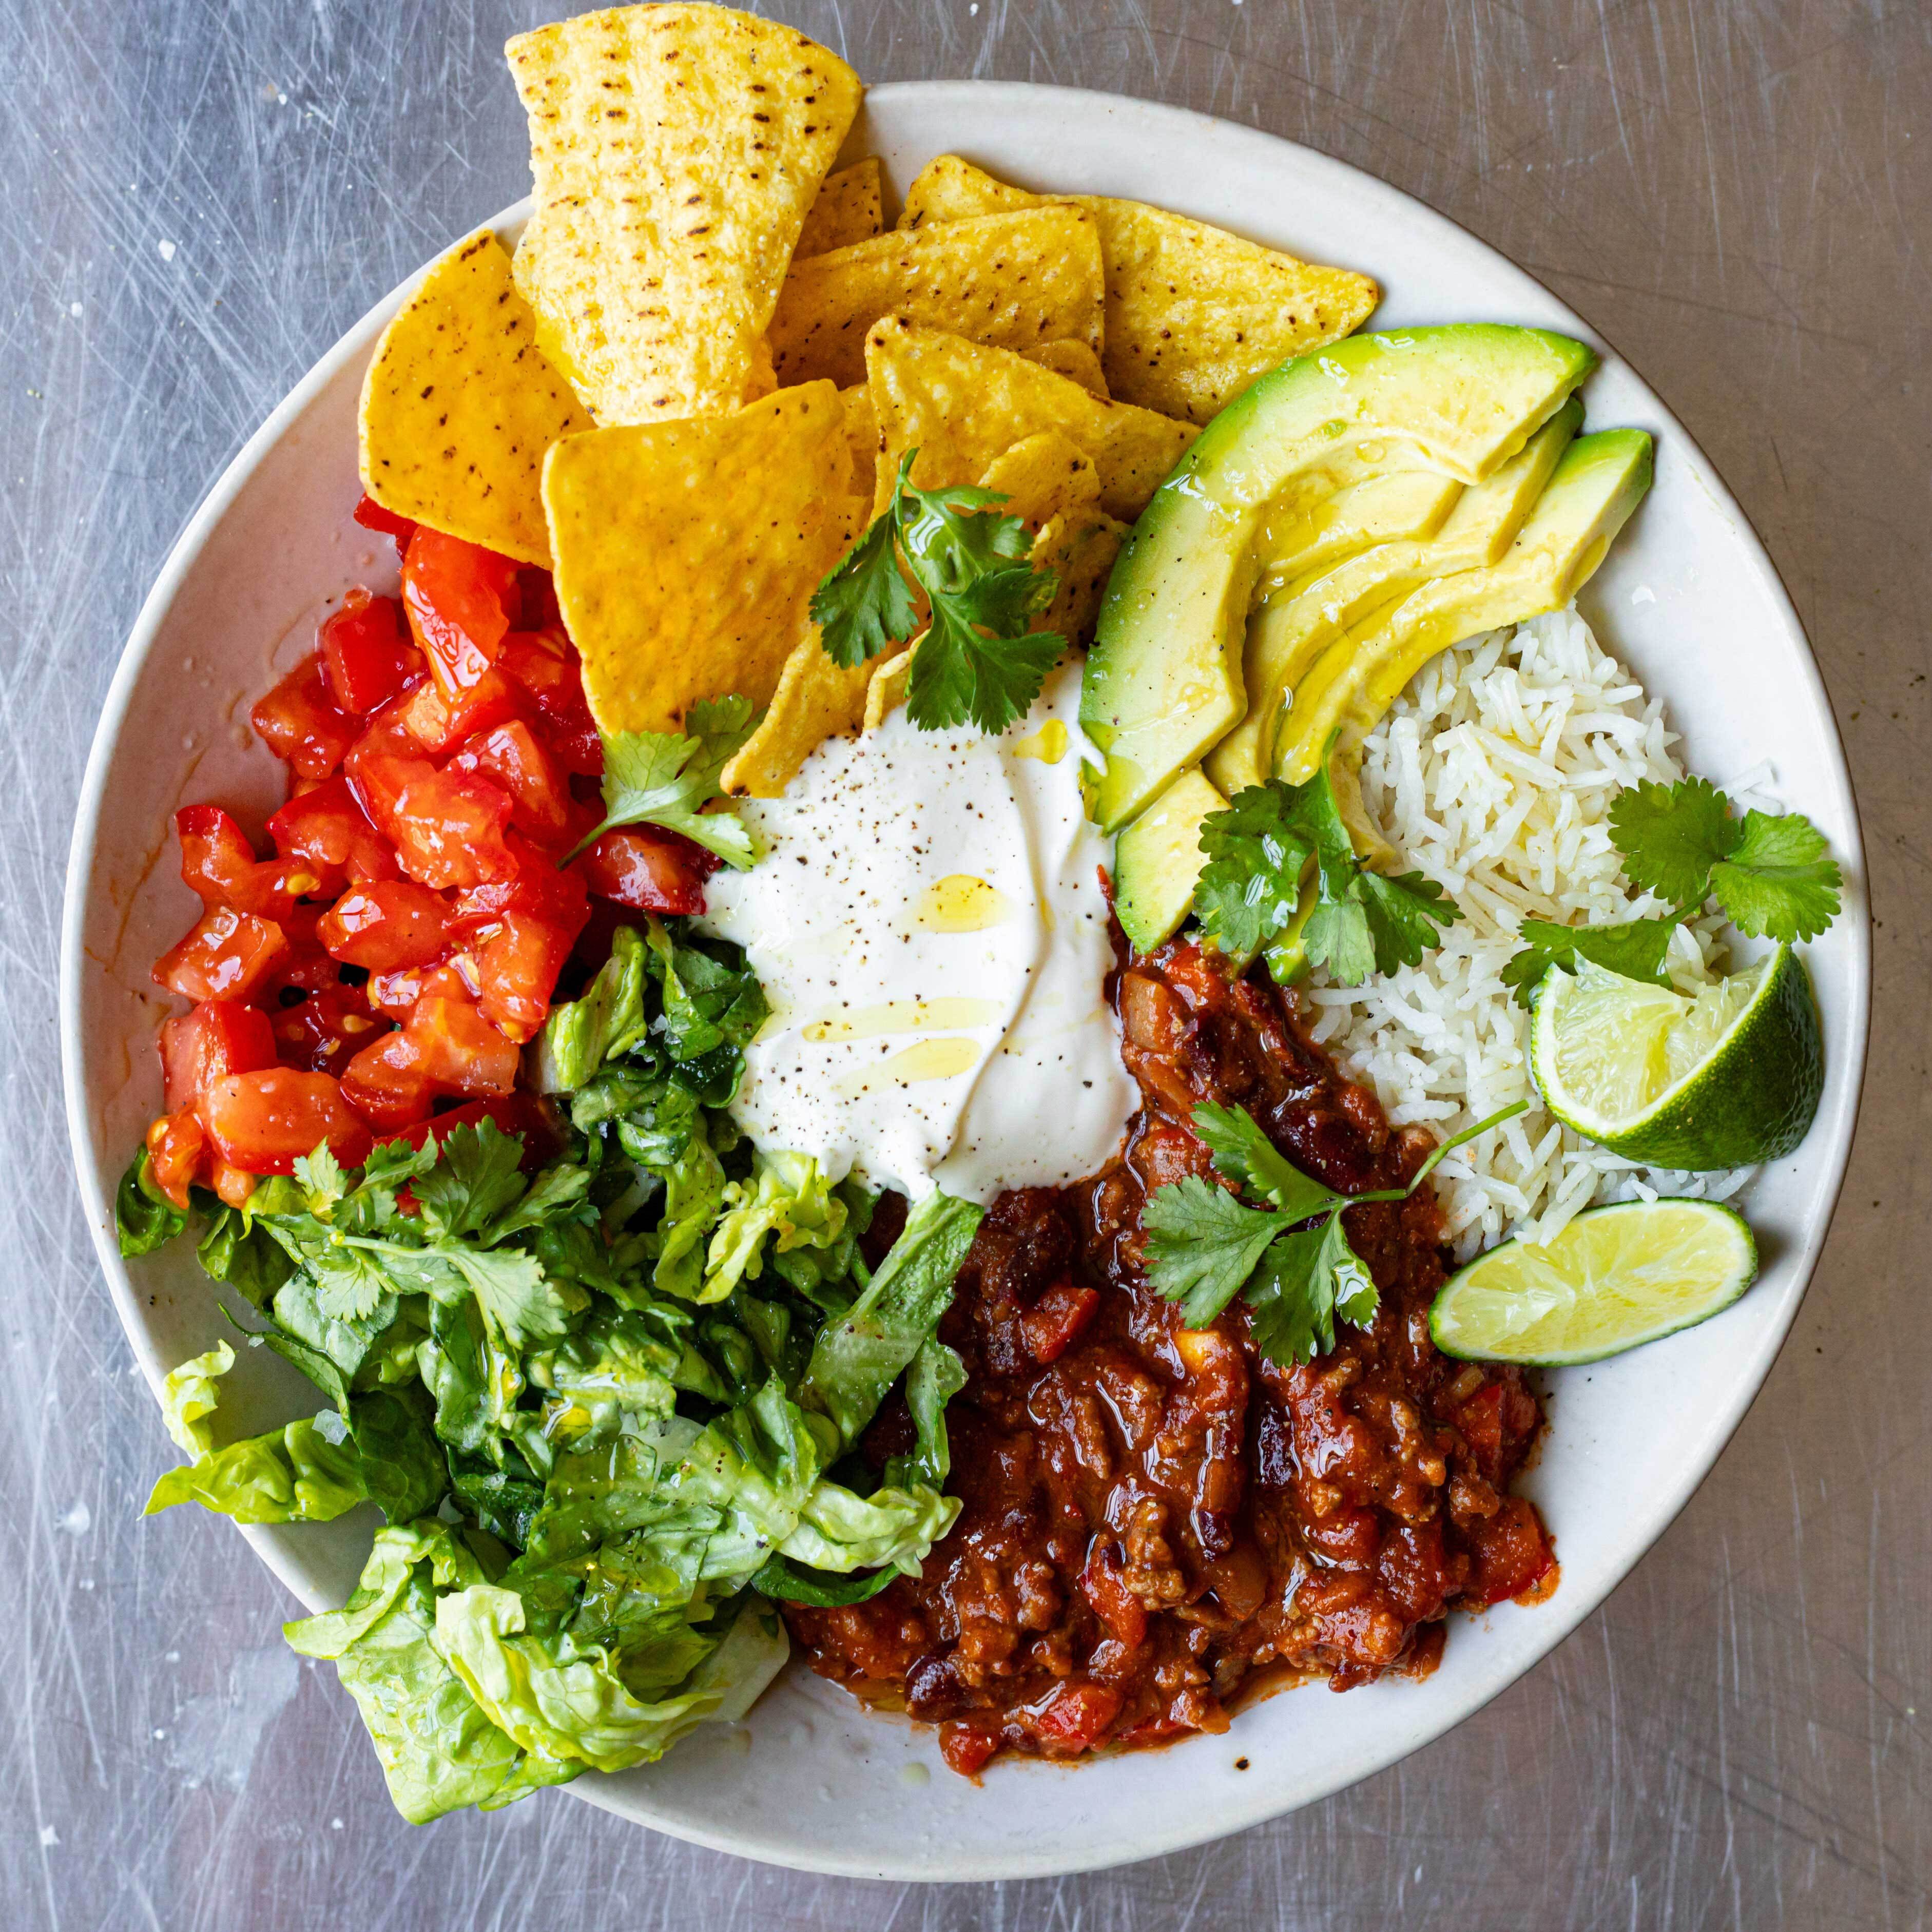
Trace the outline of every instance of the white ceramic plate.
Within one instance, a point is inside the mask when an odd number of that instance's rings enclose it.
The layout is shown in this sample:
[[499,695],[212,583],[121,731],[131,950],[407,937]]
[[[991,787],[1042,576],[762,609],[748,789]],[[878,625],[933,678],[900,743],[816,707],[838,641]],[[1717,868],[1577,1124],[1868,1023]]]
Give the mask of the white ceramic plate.
[[[1736,1427],[1786,1336],[1824,1238],[1850,1147],[1866,1040],[1870,964],[1858,828],[1844,756],[1818,673],[1782,585],[1726,489],[1660,400],[1609,351],[1586,392],[1592,427],[1639,424],[1658,437],[1656,485],[1586,600],[1600,635],[1667,703],[1690,766],[1720,782],[1768,758],[1780,793],[1826,832],[1847,875],[1846,914],[1808,956],[1824,1020],[1828,1084],[1806,1144],[1756,1184],[1748,1207],[1766,1262],[1762,1279],[1737,1305],[1700,1328],[1618,1359],[1552,1376],[1548,1443],[1527,1485],[1556,1537],[1564,1576],[1549,1604],[1454,1619],[1442,1668],[1425,1683],[1391,1682],[1336,1696],[1317,1687],[1274,1697],[1238,1718],[1230,1733],[1068,1768],[1000,1763],[976,1787],[942,1768],[933,1732],[873,1716],[795,1663],[743,1726],[705,1727],[657,1766],[569,1787],[591,1802],[682,1839],[785,1865],[868,1876],[940,1881],[1057,1874],[1145,1858],[1228,1833],[1330,1794],[1436,1738],[1527,1671],[1599,1604],[1681,1509]],[[310,645],[322,602],[394,571],[389,545],[356,527],[356,408],[363,367],[401,291],[375,309],[310,373],[231,465],[176,547],[128,641],[94,746],[72,850],[65,914],[62,1018],[69,1114],[81,1186],[116,1307],[150,1383],[224,1332],[210,1288],[185,1248],[124,1264],[112,1237],[112,1190],[160,1095],[154,1038],[163,1010],[148,969],[195,910],[175,872],[168,819],[179,803],[212,796],[264,814],[279,801],[281,769],[245,732],[248,704]],[[1535,281],[1448,220],[1370,177],[1293,145],[1185,111],[1094,94],[1019,85],[944,82],[879,88],[854,138],[884,158],[898,191],[931,155],[957,150],[1020,183],[1156,201],[1307,256],[1370,271],[1387,290],[1378,326],[1485,320],[1591,332]],[[374,1516],[242,1534],[311,1610],[341,1602],[354,1585]],[[232,1427],[259,1430],[315,1406],[313,1390],[266,1350],[244,1351],[224,1413]],[[527,205],[501,218],[513,236]]]

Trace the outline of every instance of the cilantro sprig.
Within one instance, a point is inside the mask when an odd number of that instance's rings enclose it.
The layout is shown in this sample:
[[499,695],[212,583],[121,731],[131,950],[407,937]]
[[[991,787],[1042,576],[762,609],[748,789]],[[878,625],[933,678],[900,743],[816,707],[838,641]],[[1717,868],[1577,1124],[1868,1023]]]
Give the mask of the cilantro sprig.
[[1459,909],[1439,888],[1416,871],[1390,878],[1360,866],[1336,799],[1325,759],[1313,777],[1299,786],[1273,779],[1238,793],[1226,809],[1204,820],[1199,842],[1208,860],[1196,886],[1196,904],[1201,926],[1232,956],[1247,958],[1288,926],[1296,914],[1304,872],[1313,865],[1316,902],[1304,930],[1304,947],[1310,964],[1325,965],[1336,982],[1350,986],[1402,964],[1414,964],[1440,940],[1438,928],[1460,917]]
[[972,486],[922,490],[908,480],[916,448],[902,458],[892,502],[820,585],[810,606],[826,651],[838,665],[851,669],[914,637],[921,622],[920,592],[923,593],[926,627],[910,664],[906,708],[912,724],[923,730],[947,729],[969,723],[988,733],[998,733],[1028,711],[1066,644],[1059,633],[1032,628],[1034,619],[1052,601],[1057,576],[1028,563],[1033,535],[1021,519],[996,513],[1005,496]]
[[608,831],[647,821],[680,832],[738,870],[749,868],[758,854],[749,828],[732,812],[706,813],[702,808],[719,794],[722,769],[749,736],[758,720],[749,700],[735,695],[694,703],[688,711],[684,734],[628,731],[604,736],[605,818],[572,849],[573,859]]
[[1646,782],[1620,794],[1610,808],[1611,837],[1632,882],[1672,904],[1670,915],[1579,928],[1526,920],[1520,931],[1524,947],[1507,962],[1502,975],[1523,1004],[1552,967],[1571,971],[1581,958],[1629,978],[1669,986],[1665,963],[1672,932],[1712,899],[1742,932],[1788,943],[1816,938],[1829,926],[1841,909],[1841,875],[1822,833],[1801,814],[1749,812],[1739,820],[1725,795],[1700,777],[1668,785]]
[[1304,1363],[1334,1347],[1336,1318],[1361,1325],[1374,1316],[1379,1300],[1370,1271],[1348,1243],[1342,1216],[1348,1207],[1364,1202],[1400,1200],[1414,1192],[1450,1151],[1526,1109],[1519,1101],[1437,1146],[1406,1187],[1347,1196],[1328,1187],[1288,1162],[1246,1111],[1205,1102],[1194,1109],[1191,1125],[1234,1192],[1192,1175],[1154,1190],[1144,1208],[1144,1264],[1150,1284],[1165,1298],[1180,1302],[1182,1318],[1191,1328],[1206,1326],[1239,1294],[1248,1303],[1252,1337],[1265,1356],[1278,1364]]

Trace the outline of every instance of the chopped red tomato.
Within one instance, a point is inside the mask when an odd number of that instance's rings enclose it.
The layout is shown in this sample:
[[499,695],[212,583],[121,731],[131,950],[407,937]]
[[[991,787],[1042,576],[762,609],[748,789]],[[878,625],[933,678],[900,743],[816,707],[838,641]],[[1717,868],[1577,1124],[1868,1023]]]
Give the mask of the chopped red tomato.
[[1532,1592],[1555,1568],[1556,1558],[1533,1504],[1522,1497],[1504,1496],[1494,1514],[1471,1525],[1464,1532],[1472,1547],[1474,1568],[1462,1600],[1472,1606],[1483,1606]]
[[186,936],[158,962],[152,974],[156,982],[196,1001],[248,1000],[260,988],[288,946],[282,930],[276,923],[223,907],[206,914]]
[[170,1018],[162,1027],[160,1046],[164,1070],[166,1105],[170,1114],[196,1106],[211,1081],[229,1074],[259,1070],[276,1064],[276,1041],[269,1016],[259,1009],[226,1000],[198,1005],[191,1012]]
[[572,865],[592,892],[635,910],[663,914],[694,914],[704,910],[704,881],[718,864],[714,856],[689,840],[658,827],[643,825],[604,833]]
[[359,586],[348,591],[340,608],[324,620],[319,633],[319,646],[331,692],[339,708],[349,713],[370,714],[398,692],[424,668],[421,654],[405,638],[400,604],[394,598],[376,596]]
[[1120,1709],[1123,1694],[1113,1688],[1076,1678],[1064,1682],[1034,1718],[1034,1730],[1042,1752],[1051,1756],[1074,1756],[1092,1748],[1101,1740]]
[[432,681],[424,681],[410,693],[399,712],[402,724],[425,753],[440,759],[460,746],[464,740],[521,715],[526,701],[520,688],[495,668],[489,668],[472,685],[448,694]]
[[373,1143],[368,1128],[345,1101],[340,1083],[326,1073],[279,1067],[222,1077],[211,1082],[203,1103],[209,1137],[223,1160],[254,1174],[290,1174],[295,1161],[326,1141],[337,1159],[346,1166],[361,1165]]
[[344,876],[353,883],[400,877],[393,849],[376,830],[344,777],[338,774],[290,799],[268,821],[267,830],[280,855],[300,862],[320,876],[316,890],[325,892],[339,887]]
[[482,1014],[509,1040],[527,1042],[543,1026],[558,976],[570,955],[578,929],[512,912],[504,916],[474,955],[478,985],[478,1004]]
[[411,520],[390,512],[365,493],[362,496],[352,513],[353,520],[366,529],[392,537],[397,543],[399,555],[406,551],[418,526]]
[[379,1134],[389,1134],[428,1119],[436,1090],[422,1066],[421,1053],[404,1030],[393,1030],[356,1054],[341,1074],[344,1098]]
[[320,890],[326,882],[320,873],[302,865],[260,861],[238,824],[218,806],[200,805],[183,808],[176,814],[176,828],[182,849],[182,877],[210,908],[224,905],[278,921],[288,919],[296,898]]
[[513,830],[506,836],[506,847],[512,863],[505,875],[464,891],[456,902],[455,923],[466,938],[480,938],[494,923],[510,912],[524,914],[570,928],[574,938],[588,916],[589,902],[583,880],[574,870],[560,870],[550,856]]
[[1130,1648],[1138,1648],[1145,1640],[1148,1610],[1143,1600],[1127,1588],[1116,1544],[1110,1539],[1095,1538],[1080,1578],[1080,1587],[1096,1616],[1116,1640]]
[[561,625],[561,614],[551,573],[547,569],[527,565],[520,567],[518,574],[520,606],[519,624],[524,628],[535,630]]
[[377,971],[428,964],[441,956],[446,946],[450,904],[440,893],[410,880],[398,880],[354,887],[342,896],[320,921],[317,934],[324,948],[334,958]]
[[538,844],[564,848],[574,817],[568,774],[525,722],[518,718],[472,735],[450,760],[447,769],[479,774],[496,780],[512,800],[512,824]]
[[1056,1360],[1080,1334],[1100,1306],[1098,1292],[1068,1279],[1054,1286],[1020,1317],[1020,1327],[1028,1350],[1038,1363],[1046,1364]]
[[192,1108],[184,1108],[154,1121],[145,1140],[148,1156],[148,1178],[178,1210],[185,1212],[190,1205],[188,1189],[196,1178],[202,1163],[206,1142],[204,1130]]
[[998,1730],[984,1720],[962,1720],[943,1724],[940,1731],[940,1749],[946,1763],[958,1774],[974,1778],[998,1751],[1002,1741]]
[[518,614],[518,565],[507,557],[424,526],[412,537],[403,564],[403,599],[412,633],[428,658],[432,674],[446,696],[475,684],[494,661]]
[[578,662],[562,631],[514,632],[506,636],[496,668],[514,680],[532,698],[559,759],[573,772],[601,777],[603,770],[602,746],[585,698]]
[[475,1097],[508,1094],[514,1088],[520,1061],[520,1048],[490,1024],[476,1005],[460,998],[427,994],[418,1000],[406,1022],[406,1032],[422,1073],[442,1092]]
[[341,1076],[350,1060],[378,1034],[391,1030],[387,1020],[372,1014],[361,990],[338,984],[310,994],[298,1003],[278,1009],[271,1024],[280,1064]]
[[249,721],[258,735],[302,778],[319,781],[334,772],[356,741],[358,728],[356,720],[338,707],[331,694],[319,653],[311,653],[252,708]]
[[472,886],[508,876],[514,868],[503,836],[512,813],[509,794],[490,781],[470,773],[431,770],[406,783],[386,820],[406,875],[423,885],[437,889]]

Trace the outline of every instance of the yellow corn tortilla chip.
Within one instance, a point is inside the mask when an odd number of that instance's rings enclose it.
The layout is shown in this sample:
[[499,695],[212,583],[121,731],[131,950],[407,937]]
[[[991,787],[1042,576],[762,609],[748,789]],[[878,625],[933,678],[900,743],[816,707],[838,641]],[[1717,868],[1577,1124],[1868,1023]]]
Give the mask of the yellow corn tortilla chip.
[[539,347],[572,381],[601,424],[646,423],[734,409],[757,392],[758,352],[807,212],[856,113],[862,86],[843,61],[794,29],[714,5],[676,4],[610,8],[512,38],[506,51],[529,119],[536,208],[514,256],[515,282],[537,314]]
[[1052,340],[1078,340],[1100,351],[1104,300],[1097,228],[1086,212],[1056,204],[1003,215],[942,224],[914,236],[894,232],[793,263],[770,326],[775,362],[781,385],[828,377],[845,387],[863,380],[866,332],[882,316],[901,314],[917,326],[950,331],[1019,352]]
[[[819,627],[808,619],[804,631],[785,661],[764,719],[720,775],[722,788],[728,793],[765,798],[780,796],[812,752],[829,736],[851,734],[860,728],[872,664],[842,668],[824,651]],[[844,503],[844,544],[848,547],[865,529],[869,506],[866,500],[854,496]]]
[[978,478],[979,486],[1005,496],[1004,513],[1021,518],[1037,530],[1062,512],[1090,506],[1097,500],[1100,485],[1094,460],[1058,430],[1048,430],[1023,439],[993,460]]
[[878,236],[884,230],[880,166],[877,158],[868,158],[826,176],[807,214],[794,254],[801,258],[825,253]]
[[1030,360],[1066,376],[1097,396],[1107,397],[1108,391],[1100,356],[1084,342],[1068,340],[1045,344],[1025,352]]
[[532,312],[512,284],[510,257],[492,231],[470,236],[434,263],[383,332],[364,378],[359,412],[359,465],[364,490],[390,512],[527,563],[548,567],[550,556],[540,491],[544,454],[559,437],[592,427],[566,380],[538,351]]
[[876,324],[866,343],[868,384],[883,436],[874,496],[875,508],[904,450],[918,448],[911,480],[923,488],[976,482],[995,458],[1024,438],[1047,430],[1057,430],[1095,463],[1100,506],[1112,515],[1131,522],[1198,433],[1193,426],[1125,403],[1095,397],[1071,380],[1004,350],[910,324],[893,316]]
[[865,695],[862,728],[868,732],[878,729],[888,714],[906,702],[912,656],[920,640],[917,638],[907,648],[894,655],[878,660],[870,668],[870,677]]
[[1028,558],[1034,567],[1053,569],[1058,580],[1054,598],[1039,621],[1040,628],[1058,632],[1072,643],[1084,644],[1090,636],[1111,572],[1128,526],[1098,511],[1076,508],[1057,514],[1040,530]]
[[604,732],[676,730],[695,700],[738,693],[762,707],[771,700],[787,657],[808,628],[810,596],[850,544],[850,464],[842,408],[830,383],[784,390],[729,417],[596,429],[554,445],[544,466],[543,487],[561,613],[582,657],[585,688],[595,718]]
[[853,467],[853,489],[868,500],[873,494],[880,438],[878,420],[867,386],[862,384],[839,392]]
[[1307,263],[1196,220],[1137,202],[1093,196],[1040,196],[1010,187],[955,155],[944,155],[927,164],[909,190],[899,226],[913,231],[1060,201],[1090,210],[1097,222],[1106,267],[1106,328],[1102,359],[1111,394],[1139,405],[1204,424],[1267,370],[1346,334],[1366,320],[1380,298],[1373,280],[1353,272]]

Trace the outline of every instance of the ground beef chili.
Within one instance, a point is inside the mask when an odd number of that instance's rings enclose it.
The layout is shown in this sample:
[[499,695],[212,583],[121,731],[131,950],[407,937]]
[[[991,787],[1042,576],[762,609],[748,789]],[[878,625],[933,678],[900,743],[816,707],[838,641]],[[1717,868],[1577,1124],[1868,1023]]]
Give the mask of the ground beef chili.
[[[948,1410],[960,1519],[914,1579],[856,1606],[785,1612],[814,1668],[871,1702],[939,1723],[947,1762],[970,1775],[1002,1750],[1060,1758],[1224,1728],[1242,1686],[1318,1672],[1342,1690],[1391,1672],[1426,1676],[1441,1657],[1447,1610],[1546,1593],[1556,1579],[1550,1540],[1532,1504],[1507,1493],[1542,1424],[1540,1404],[1515,1368],[1464,1365],[1438,1355],[1428,1337],[1427,1310],[1444,1277],[1439,1216],[1431,1192],[1348,1210],[1346,1228],[1380,1291],[1379,1312],[1307,1366],[1279,1367],[1253,1348],[1238,1300],[1207,1330],[1188,1331],[1139,1270],[1140,1210],[1152,1188],[1212,1167],[1186,1122],[1202,1100],[1244,1106],[1299,1166],[1348,1192],[1405,1184],[1433,1143],[1424,1132],[1392,1132],[1373,1096],[1340,1076],[1265,980],[1229,978],[1210,952],[1180,940],[1125,965],[1115,981],[1126,1060],[1144,1100],[1119,1163],[1076,1187],[1008,1193],[988,1210],[941,1332],[965,1360],[970,1380]],[[910,1422],[898,1402],[880,1412],[863,1446],[877,1464],[911,1443]]]

